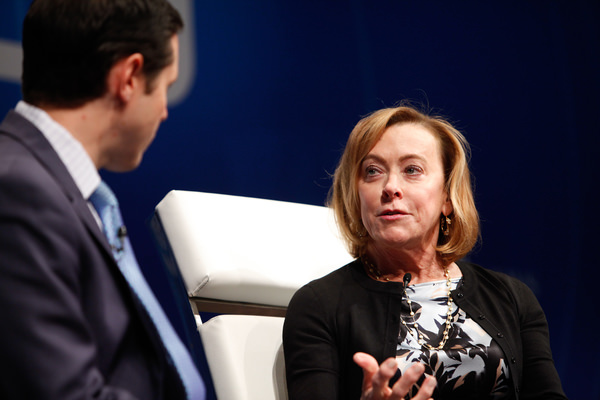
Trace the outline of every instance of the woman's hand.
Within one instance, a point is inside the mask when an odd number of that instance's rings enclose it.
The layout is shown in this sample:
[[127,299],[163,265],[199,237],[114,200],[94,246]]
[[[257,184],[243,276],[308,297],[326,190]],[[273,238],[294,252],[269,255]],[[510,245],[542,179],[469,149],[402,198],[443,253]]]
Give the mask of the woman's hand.
[[[379,366],[374,357],[366,353],[358,352],[353,357],[354,362],[360,366],[363,370],[363,380],[361,400],[378,400],[383,399],[388,400],[403,399],[412,387],[419,379],[423,375],[425,367],[421,363],[416,363],[410,366],[402,375],[400,379],[390,388],[389,381],[395,374],[398,367],[395,358],[390,358],[386,360]],[[411,399],[416,400],[432,400],[431,396],[436,386],[436,379],[432,376],[428,376],[424,381],[416,396]]]

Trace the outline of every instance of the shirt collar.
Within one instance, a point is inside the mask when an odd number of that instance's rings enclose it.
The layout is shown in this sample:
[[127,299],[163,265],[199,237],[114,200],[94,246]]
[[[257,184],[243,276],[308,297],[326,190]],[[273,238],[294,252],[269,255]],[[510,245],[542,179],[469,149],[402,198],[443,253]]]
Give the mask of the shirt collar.
[[73,137],[71,133],[61,125],[55,121],[43,110],[20,100],[14,110],[31,122],[36,128],[40,130],[58,155],[79,189],[84,199],[88,199],[98,186],[101,180],[100,176],[92,160],[79,141]]

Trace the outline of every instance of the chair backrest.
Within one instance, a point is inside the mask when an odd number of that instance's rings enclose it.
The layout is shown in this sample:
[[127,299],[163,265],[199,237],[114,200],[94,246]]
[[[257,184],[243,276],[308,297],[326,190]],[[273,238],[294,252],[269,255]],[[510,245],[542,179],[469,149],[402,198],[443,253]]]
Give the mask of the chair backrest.
[[282,345],[282,330],[284,318],[278,317],[239,315],[219,315],[200,325],[199,330],[201,336],[210,370],[217,398],[221,400],[287,400],[287,393]]
[[[152,228],[167,269],[174,292],[184,286],[196,312],[228,313],[233,315],[218,315],[203,323],[198,316],[196,322],[184,317],[188,342],[193,346],[196,329],[200,332],[203,357],[200,361],[205,362],[212,378],[211,387],[219,400],[278,400],[287,399],[281,335],[285,312],[292,296],[301,286],[338,268],[352,260],[339,236],[331,210],[325,207],[245,197],[185,191],[170,191],[156,207]],[[179,309],[187,307],[178,302]]]
[[[156,207],[153,228],[163,251],[163,258],[181,273],[190,298],[199,310],[220,313],[243,313],[284,316],[289,300],[299,287],[340,267],[352,259],[339,235],[331,210],[327,207],[236,196],[184,191],[170,191]],[[228,308],[227,304],[236,304],[236,308]]]

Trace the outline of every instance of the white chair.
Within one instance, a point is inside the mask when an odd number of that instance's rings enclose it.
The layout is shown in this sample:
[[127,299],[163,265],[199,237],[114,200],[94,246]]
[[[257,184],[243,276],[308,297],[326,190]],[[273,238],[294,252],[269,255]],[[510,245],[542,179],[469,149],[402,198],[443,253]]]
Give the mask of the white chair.
[[165,236],[160,241],[164,259],[172,268],[180,271],[190,299],[197,311],[204,312],[284,316],[289,301],[297,289],[310,281],[326,274],[352,260],[339,236],[331,210],[326,207],[245,197],[186,191],[170,191],[156,207],[154,226],[155,236]]
[[175,277],[175,285],[185,286],[194,311],[234,315],[218,315],[203,323],[197,314],[196,319],[216,395],[219,400],[276,400],[287,399],[281,335],[286,308],[294,292],[303,285],[338,268],[352,260],[340,238],[330,209],[325,207],[245,197],[185,191],[170,191],[157,206],[152,226],[160,249],[171,276]]
[[281,333],[283,325],[284,318],[280,317],[240,315],[220,315],[210,319],[199,327],[200,334],[204,344],[205,352],[215,387],[217,398],[221,400],[287,400],[287,391]]

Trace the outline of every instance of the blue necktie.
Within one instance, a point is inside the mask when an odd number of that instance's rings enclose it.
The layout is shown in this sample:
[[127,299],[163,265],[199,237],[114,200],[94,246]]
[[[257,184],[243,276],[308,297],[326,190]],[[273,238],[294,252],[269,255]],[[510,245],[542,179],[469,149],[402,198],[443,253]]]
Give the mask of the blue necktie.
[[116,196],[103,180],[89,200],[97,211],[103,224],[103,231],[108,240],[120,269],[131,287],[147,310],[173,362],[182,381],[189,400],[205,400],[205,389],[204,384],[188,352],[175,331],[144,277],[137,262],[124,227]]

